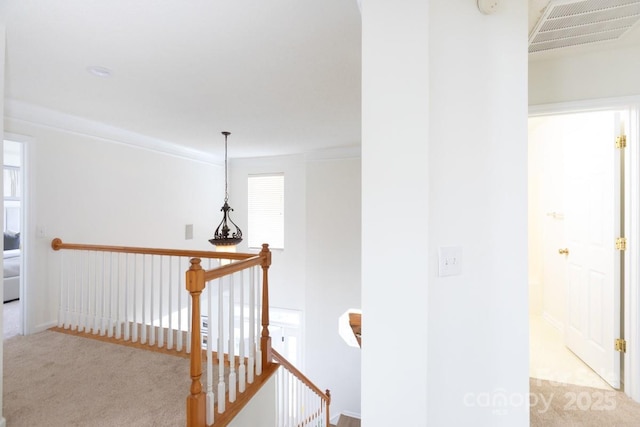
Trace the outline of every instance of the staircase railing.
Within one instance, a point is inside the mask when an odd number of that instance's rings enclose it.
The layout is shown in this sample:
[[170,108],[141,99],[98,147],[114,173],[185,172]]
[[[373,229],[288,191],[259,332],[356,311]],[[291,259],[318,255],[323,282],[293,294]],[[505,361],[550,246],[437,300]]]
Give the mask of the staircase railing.
[[329,390],[322,391],[300,371],[275,350],[272,350],[273,360],[282,366],[277,372],[276,411],[276,426],[281,427],[292,427],[305,426],[330,427],[330,409],[331,396]]
[[271,253],[266,243],[259,254],[249,254],[64,243],[57,237],[52,242],[52,248],[60,253],[59,262],[54,267],[59,278],[59,300],[58,327],[78,333],[184,355],[190,358],[190,390],[186,400],[187,427],[226,426],[272,374],[276,372],[277,426],[329,426],[330,391],[323,392],[271,347],[269,328],[269,289],[268,270],[271,264]]
[[[227,409],[227,403],[234,404],[239,393],[244,393],[248,384],[253,383],[256,377],[263,374],[263,369],[271,365],[271,341],[269,330],[268,270],[271,264],[271,253],[265,243],[260,253],[235,262],[206,271],[202,268],[200,259],[194,258],[186,275],[186,286],[192,297],[192,347],[190,373],[192,382],[187,402],[187,427],[198,427],[215,424],[217,414],[224,414]],[[202,371],[201,348],[204,341],[206,348],[206,392],[201,386]],[[202,293],[206,291],[205,304],[208,313],[217,313],[216,317],[207,317],[205,323],[200,316]],[[212,361],[217,358],[218,362],[216,373]],[[207,329],[201,341],[201,326]],[[222,416],[225,422],[229,418]],[[216,402],[217,411],[213,408]]]
[[251,255],[199,251],[65,243],[57,237],[51,244],[54,250],[61,251],[58,263],[53,266],[55,275],[59,277],[59,298],[58,327],[69,330],[123,340],[128,342],[187,353],[191,353],[191,307],[185,283],[185,272],[189,267],[191,258],[197,257],[205,259],[210,268],[220,265],[221,261],[242,259]]

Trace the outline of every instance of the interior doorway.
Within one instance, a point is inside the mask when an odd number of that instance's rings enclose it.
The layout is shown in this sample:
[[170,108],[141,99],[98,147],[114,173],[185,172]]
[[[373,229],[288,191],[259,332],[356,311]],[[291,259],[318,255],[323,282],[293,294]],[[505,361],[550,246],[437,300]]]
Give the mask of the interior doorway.
[[25,215],[24,196],[24,143],[5,138],[3,142],[3,181],[4,185],[3,198],[3,225],[4,243],[3,262],[4,266],[3,291],[3,300],[4,308],[3,313],[4,339],[23,334],[23,283],[24,245],[24,219]]
[[621,358],[612,345],[623,329],[621,253],[615,250],[615,237],[624,235],[623,176],[624,178],[622,151],[615,148],[616,137],[624,132],[624,122],[628,122],[629,112],[616,110],[542,116],[529,118],[529,240],[531,377],[566,383],[603,388],[622,388]]

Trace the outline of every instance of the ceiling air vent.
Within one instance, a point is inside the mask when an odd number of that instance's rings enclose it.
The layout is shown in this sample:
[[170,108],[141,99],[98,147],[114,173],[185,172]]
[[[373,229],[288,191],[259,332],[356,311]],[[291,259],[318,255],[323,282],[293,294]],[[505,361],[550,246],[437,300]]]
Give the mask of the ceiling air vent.
[[640,19],[640,0],[585,0],[581,1],[569,0],[551,0],[529,38],[529,53],[533,53],[618,39]]

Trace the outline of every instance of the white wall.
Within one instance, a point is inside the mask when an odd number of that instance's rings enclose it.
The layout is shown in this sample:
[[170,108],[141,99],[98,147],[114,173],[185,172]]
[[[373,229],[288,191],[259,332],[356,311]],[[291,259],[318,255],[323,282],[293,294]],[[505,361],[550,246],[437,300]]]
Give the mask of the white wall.
[[305,341],[307,374],[318,381],[321,388],[330,388],[332,395],[331,410],[332,416],[345,412],[352,414],[360,414],[361,350],[347,345],[338,334],[338,318],[350,308],[361,308],[361,234],[360,230],[361,220],[360,198],[361,192],[361,175],[360,158],[351,159],[312,161],[307,164],[307,235],[306,266],[307,272]]
[[614,49],[610,46],[605,46],[600,50],[588,53],[574,53],[562,58],[553,58],[540,60],[533,56],[529,63],[529,104],[532,105],[623,96],[640,94],[640,47],[626,47]]
[[245,427],[249,426],[256,427],[276,427],[276,406],[274,403],[276,400],[276,375],[274,374],[263,386],[243,409],[228,425],[231,427]]
[[528,275],[529,279],[529,315],[542,315],[542,300],[543,296],[542,285],[542,222],[544,218],[541,214],[542,210],[540,207],[540,194],[542,163],[541,158],[543,145],[531,142],[531,134],[535,130],[536,124],[535,119],[529,119],[528,168],[528,261],[529,271]]
[[[360,160],[356,158],[342,159],[309,160],[304,155],[232,160],[230,170],[230,204],[234,209],[234,221],[242,228],[247,222],[247,175],[283,172],[285,177],[285,249],[273,251],[270,272],[270,306],[303,311],[302,345],[304,350],[304,358],[299,368],[322,389],[330,389],[332,393],[332,415],[345,411],[356,414],[360,412],[360,351],[347,346],[338,335],[338,317],[350,307],[360,308]],[[238,247],[238,251],[247,251],[246,239]],[[245,228],[243,234],[252,232]]]
[[427,398],[428,334],[428,276],[432,265],[428,262],[429,234],[429,159],[428,155],[430,114],[429,101],[429,42],[430,1],[390,2],[382,0],[367,0],[362,7],[363,36],[362,127],[362,302],[363,329],[362,368],[362,422],[369,427],[400,425],[425,426],[430,405]]
[[[364,327],[362,401],[363,422],[366,426],[423,425],[528,426],[527,205],[526,3],[503,2],[501,11],[492,16],[481,16],[474,2],[429,1],[392,3],[381,0],[368,0],[363,6],[363,306]],[[455,277],[437,278],[437,247],[458,244],[463,248],[463,275]],[[510,403],[482,405],[482,396],[505,397]],[[406,356],[397,351],[407,347]]]
[[[272,250],[272,265],[269,271],[270,290],[269,295],[271,306],[299,310],[304,310],[305,306],[306,212],[306,176],[304,156],[287,156],[241,159],[235,159],[230,162],[229,179],[229,204],[234,210],[232,218],[245,234],[251,232],[246,229],[248,204],[248,194],[247,176],[253,174],[284,173],[285,179],[284,211],[285,223],[284,250],[276,249]],[[246,235],[244,241],[236,247],[239,252],[249,252]]]
[[[555,212],[564,215],[564,141],[567,123],[562,120],[563,116],[558,117],[542,117],[529,119],[529,146],[537,152],[538,156],[529,159],[530,170],[535,172],[539,184],[537,193],[529,193],[529,200],[536,203],[529,203],[529,217],[536,220],[530,222],[529,231],[536,234],[536,239],[530,239],[530,276],[538,279],[536,283],[540,302],[539,313],[557,326],[563,327],[565,319],[565,259],[557,253],[558,249],[566,246],[564,235],[564,219],[546,214]],[[535,229],[532,224],[538,225]]]
[[[32,332],[48,326],[56,320],[58,295],[56,281],[48,274],[51,257],[50,243],[52,238],[59,237],[68,242],[214,250],[208,241],[218,220],[217,205],[223,198],[222,167],[105,141],[100,139],[9,118],[5,122],[7,132],[29,137],[26,165],[29,185],[30,225],[26,238],[28,277],[26,285],[27,332]],[[186,224],[194,224],[194,239],[186,242],[183,230]],[[35,238],[37,228],[44,230],[44,238]]]
[[[5,39],[5,28],[4,23],[0,25],[0,97],[3,101],[0,104],[0,117],[4,117],[4,104],[5,60],[5,46],[6,48]],[[3,389],[3,382],[2,378],[4,378],[3,369],[3,351],[0,347],[0,426],[6,426],[6,421],[2,415],[3,401],[2,403]],[[3,307],[0,311],[0,330],[3,330],[3,319],[1,318],[3,313]],[[0,135],[4,135],[4,124],[2,120],[0,123]],[[0,188],[3,188],[3,177],[0,177]],[[3,214],[0,214],[0,218],[4,221]],[[3,142],[1,138],[0,140],[0,147]],[[3,267],[0,267],[1,271]]]

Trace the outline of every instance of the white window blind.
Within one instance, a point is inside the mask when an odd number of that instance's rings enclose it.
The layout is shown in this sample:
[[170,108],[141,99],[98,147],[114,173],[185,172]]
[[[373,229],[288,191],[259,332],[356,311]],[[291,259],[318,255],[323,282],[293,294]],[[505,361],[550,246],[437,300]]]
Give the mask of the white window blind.
[[284,249],[284,174],[270,174],[268,175],[250,175],[248,178],[248,245],[252,248],[260,248],[263,243],[268,243],[271,248]]

